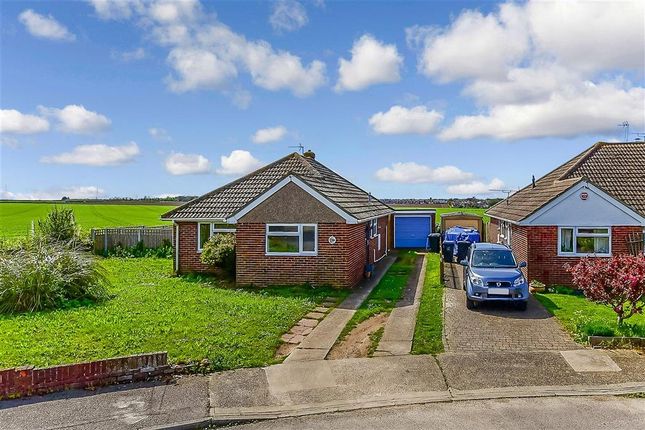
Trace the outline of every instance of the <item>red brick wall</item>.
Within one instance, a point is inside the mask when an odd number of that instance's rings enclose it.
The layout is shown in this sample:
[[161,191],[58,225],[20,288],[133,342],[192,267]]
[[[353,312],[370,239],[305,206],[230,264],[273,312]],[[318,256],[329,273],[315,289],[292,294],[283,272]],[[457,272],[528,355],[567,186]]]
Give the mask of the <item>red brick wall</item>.
[[207,272],[211,271],[208,267],[201,262],[200,258],[201,254],[197,250],[197,245],[198,223],[194,222],[180,222],[176,224],[179,226],[179,267],[177,272],[181,273],[198,272]]
[[[518,263],[523,262],[528,262],[529,257],[528,234],[528,228],[523,226],[513,225],[511,227],[511,248],[516,258]],[[521,269],[526,277],[528,275],[528,268]]]
[[487,241],[491,243],[497,243],[499,228],[499,224],[500,226],[499,220],[492,217],[487,228]]
[[[529,257],[528,262],[528,276],[529,280],[536,279],[548,285],[571,285],[571,276],[565,271],[564,264],[576,264],[580,259],[580,257],[563,257],[557,255],[558,229],[555,225],[545,227],[528,227],[528,253]],[[628,253],[626,241],[629,234],[642,231],[642,227],[634,226],[616,226],[612,228],[612,255]]]
[[[237,227],[237,255],[236,280],[238,284],[263,286],[272,285],[283,285],[309,283],[315,285],[331,285],[337,287],[352,287],[362,279],[366,261],[365,224],[318,223],[318,252],[316,256],[285,256],[265,255],[265,233],[266,225],[262,223],[239,223]],[[336,243],[332,245],[327,241],[330,236],[336,237]]]
[[137,381],[164,374],[170,367],[167,363],[167,352],[161,352],[127,356],[89,362],[41,368],[30,366],[0,370],[0,400],[10,398],[40,394],[74,388],[83,388],[125,381]]

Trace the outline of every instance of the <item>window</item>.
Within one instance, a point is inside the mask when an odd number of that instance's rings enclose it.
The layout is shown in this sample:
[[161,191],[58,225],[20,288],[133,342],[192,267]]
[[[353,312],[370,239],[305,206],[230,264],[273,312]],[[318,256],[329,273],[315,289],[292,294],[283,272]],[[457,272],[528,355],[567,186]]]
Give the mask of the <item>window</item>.
[[590,227],[561,227],[559,230],[559,255],[586,255],[609,256],[611,253],[611,235],[610,228]]
[[317,252],[317,225],[313,224],[285,224],[281,225],[275,224],[268,224],[266,231],[266,254],[299,255],[315,255]]
[[377,219],[374,219],[370,221],[369,226],[369,237],[370,239],[376,237],[378,234],[378,223]]
[[198,223],[198,251],[202,250],[204,245],[209,238],[214,234],[219,233],[236,233],[236,228],[234,224],[214,223]]

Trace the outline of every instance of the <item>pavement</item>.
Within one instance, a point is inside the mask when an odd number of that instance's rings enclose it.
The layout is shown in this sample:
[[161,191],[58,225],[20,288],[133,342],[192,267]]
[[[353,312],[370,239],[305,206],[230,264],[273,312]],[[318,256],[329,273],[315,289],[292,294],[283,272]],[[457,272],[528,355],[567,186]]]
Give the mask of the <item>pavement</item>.
[[475,428],[482,430],[515,430],[519,428],[526,430],[560,429],[617,429],[642,428],[645,417],[645,399],[600,396],[599,397],[545,398],[487,400],[405,406],[327,414],[323,417],[319,416],[311,416],[281,419],[242,425],[234,428],[241,430],[319,430],[408,429],[426,429],[459,430]]
[[425,277],[427,261],[425,256],[417,257],[415,269],[413,274],[410,278],[402,297],[390,314],[384,328],[384,332],[373,356],[404,355],[410,354],[416,325],[416,321],[423,289]]
[[298,361],[324,360],[335,343],[338,337],[346,325],[360,306],[397,258],[395,255],[389,255],[376,265],[372,277],[364,281],[338,306],[331,311],[304,339],[298,346],[286,359],[287,362]]

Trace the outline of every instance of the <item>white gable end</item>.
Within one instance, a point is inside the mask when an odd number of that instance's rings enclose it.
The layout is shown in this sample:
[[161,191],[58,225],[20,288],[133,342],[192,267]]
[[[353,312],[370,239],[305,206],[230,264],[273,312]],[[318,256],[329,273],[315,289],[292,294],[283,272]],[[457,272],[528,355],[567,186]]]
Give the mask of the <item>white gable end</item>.
[[614,226],[618,225],[627,226],[645,226],[645,219],[637,213],[593,185],[585,182],[581,182],[521,222],[520,225],[543,226]]

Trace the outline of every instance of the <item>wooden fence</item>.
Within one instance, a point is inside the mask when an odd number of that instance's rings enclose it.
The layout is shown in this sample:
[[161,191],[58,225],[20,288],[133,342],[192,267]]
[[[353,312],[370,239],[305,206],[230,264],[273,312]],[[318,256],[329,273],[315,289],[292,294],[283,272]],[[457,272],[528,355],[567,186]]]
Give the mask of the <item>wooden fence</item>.
[[631,255],[638,255],[644,253],[645,241],[645,237],[644,233],[633,233],[628,236],[627,243],[628,248]]
[[149,248],[154,248],[162,246],[166,242],[172,243],[173,237],[173,230],[172,226],[164,226],[154,227],[141,226],[137,227],[119,227],[113,228],[91,229],[91,235],[94,253],[103,254],[112,249],[119,244],[122,247],[131,247],[136,245],[141,241],[144,247]]

